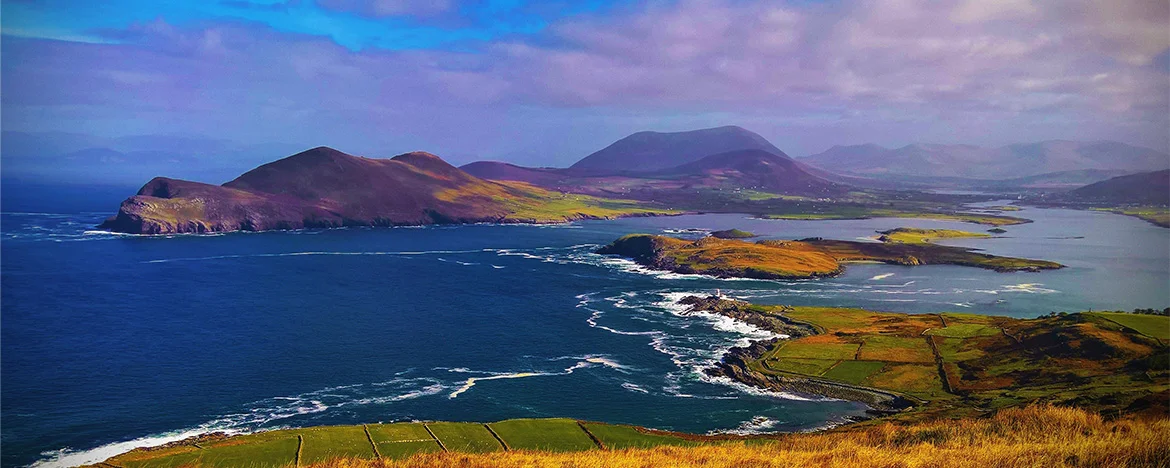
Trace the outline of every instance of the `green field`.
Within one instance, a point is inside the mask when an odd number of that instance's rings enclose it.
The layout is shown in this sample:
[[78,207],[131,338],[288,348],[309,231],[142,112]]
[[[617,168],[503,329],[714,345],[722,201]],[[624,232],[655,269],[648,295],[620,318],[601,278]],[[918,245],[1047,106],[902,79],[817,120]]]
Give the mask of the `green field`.
[[299,430],[304,439],[301,455],[301,463],[305,464],[322,462],[337,458],[374,458],[375,454],[363,428],[359,426],[325,426]]
[[373,424],[367,427],[371,439],[377,447],[380,456],[388,458],[404,458],[417,453],[434,452],[441,451],[439,444],[427,431],[425,426],[421,423]]
[[289,466],[295,462],[298,443],[297,433],[293,431],[273,431],[231,438],[202,445],[202,449],[192,446],[184,446],[153,451],[131,452],[115,458],[121,459],[112,464],[129,468],[166,468],[193,465],[212,467],[251,467],[260,468]]
[[1170,317],[1155,315],[1134,314],[1126,313],[1094,312],[1093,314],[1104,318],[1141,333],[1158,339],[1164,342],[1170,341]]
[[539,450],[559,452],[587,450],[598,447],[574,419],[513,419],[489,424],[490,428],[507,443],[509,449]]
[[854,359],[853,358],[858,349],[858,345],[851,343],[828,344],[793,342],[789,342],[774,352],[773,356],[779,359],[794,358],[832,360]]
[[881,335],[865,337],[858,360],[865,360],[912,363],[929,363],[934,362],[933,354],[927,342],[922,338],[911,338]]
[[887,364],[880,361],[842,361],[836,366],[824,373],[822,377],[841,381],[856,385],[864,382],[867,378],[881,370]]
[[586,428],[608,449],[616,450],[628,448],[643,448],[664,445],[696,445],[699,443],[676,437],[666,435],[650,433],[633,426],[595,423],[583,423]]
[[475,423],[434,422],[426,425],[449,451],[480,453],[504,450],[501,445],[483,424]]
[[977,336],[991,336],[1001,333],[999,328],[978,324],[964,324],[960,323],[937,329],[932,329],[925,332],[929,335],[954,338],[969,338]]
[[831,359],[812,359],[790,358],[770,358],[765,361],[765,365],[772,370],[790,372],[808,375],[819,375],[823,373],[839,361]]

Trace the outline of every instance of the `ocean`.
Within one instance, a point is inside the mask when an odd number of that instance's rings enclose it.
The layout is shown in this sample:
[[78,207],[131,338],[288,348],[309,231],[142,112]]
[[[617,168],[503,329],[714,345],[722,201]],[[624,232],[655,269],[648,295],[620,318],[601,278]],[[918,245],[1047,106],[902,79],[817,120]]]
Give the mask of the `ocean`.
[[0,380],[2,466],[65,466],[98,461],[136,446],[157,444],[205,432],[243,432],[294,426],[422,420],[492,421],[518,417],[567,417],[699,433],[801,431],[827,427],[864,414],[864,405],[803,395],[774,394],[707,377],[701,372],[730,348],[771,334],[709,313],[688,315],[675,302],[686,295],[719,292],[758,303],[857,307],[916,313],[947,311],[1031,317],[1051,312],[1170,307],[1170,231],[1133,218],[1098,212],[1028,208],[1015,214],[1037,222],[1008,228],[1003,237],[947,241],[993,253],[1058,261],[1069,268],[1037,273],[1000,273],[967,267],[852,264],[841,277],[801,281],[727,280],[649,271],[623,259],[593,254],[594,249],[622,235],[639,232],[698,237],[705,230],[739,228],[771,238],[821,237],[854,240],[898,226],[982,230],[986,226],[917,219],[782,221],[727,214],[575,222],[562,225],[483,225],[347,229],[146,237],[93,231],[107,212],[5,212],[0,215]]

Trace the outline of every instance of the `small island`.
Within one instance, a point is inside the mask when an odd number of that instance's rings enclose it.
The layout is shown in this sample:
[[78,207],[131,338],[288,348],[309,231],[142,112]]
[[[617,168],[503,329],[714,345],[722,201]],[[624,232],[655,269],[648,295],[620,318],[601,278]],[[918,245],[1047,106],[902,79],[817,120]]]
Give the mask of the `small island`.
[[970,249],[923,243],[881,243],[832,240],[813,238],[789,241],[781,240],[763,240],[756,242],[708,237],[694,241],[650,234],[631,234],[620,238],[598,250],[598,254],[626,256],[647,267],[686,274],[701,274],[724,278],[783,279],[801,279],[836,276],[845,271],[841,263],[867,261],[901,265],[951,264],[989,269],[1001,272],[1045,270],[1063,268],[1061,264],[1048,261],[996,256],[974,252]]
[[931,229],[909,228],[902,227],[894,229],[879,232],[878,240],[889,243],[916,244],[921,244],[930,243],[940,239],[967,238],[987,238],[992,237],[988,234],[971,232],[958,230],[940,229]]
[[731,229],[727,230],[711,231],[710,236],[722,239],[744,239],[757,237],[757,235],[753,233],[737,229]]

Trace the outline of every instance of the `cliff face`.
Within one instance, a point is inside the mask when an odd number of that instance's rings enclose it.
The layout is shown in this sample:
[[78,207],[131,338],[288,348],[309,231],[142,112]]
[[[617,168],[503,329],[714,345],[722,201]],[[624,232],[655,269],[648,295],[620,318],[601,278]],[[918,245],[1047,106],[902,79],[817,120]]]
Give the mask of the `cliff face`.
[[[374,159],[352,156],[329,148],[319,147],[261,166],[221,186],[163,178],[152,179],[136,194],[123,202],[117,214],[103,223],[101,228],[119,232],[142,234],[197,233],[244,230],[251,231],[321,227],[411,225],[478,222],[557,222],[583,218],[605,217],[648,213],[633,206],[598,209],[599,201],[582,196],[567,201],[564,196],[524,184],[485,181],[465,173],[432,154],[419,152],[403,154],[390,159]],[[548,209],[550,200],[555,202],[560,209]]]

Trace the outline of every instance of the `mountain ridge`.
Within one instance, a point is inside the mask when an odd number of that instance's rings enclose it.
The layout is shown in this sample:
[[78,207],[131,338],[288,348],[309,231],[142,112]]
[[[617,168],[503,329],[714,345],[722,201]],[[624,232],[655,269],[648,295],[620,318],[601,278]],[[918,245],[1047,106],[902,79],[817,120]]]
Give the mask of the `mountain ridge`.
[[637,215],[670,214],[666,211],[644,208],[635,203],[559,194],[527,184],[486,181],[466,173],[428,152],[405,153],[389,159],[375,159],[350,155],[327,147],[316,147],[255,168],[220,186],[157,176],[121,204],[118,213],[98,226],[112,231],[139,234],[195,233],[352,226],[382,226],[492,222],[562,222],[577,219]]

